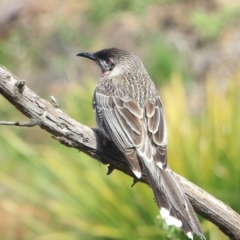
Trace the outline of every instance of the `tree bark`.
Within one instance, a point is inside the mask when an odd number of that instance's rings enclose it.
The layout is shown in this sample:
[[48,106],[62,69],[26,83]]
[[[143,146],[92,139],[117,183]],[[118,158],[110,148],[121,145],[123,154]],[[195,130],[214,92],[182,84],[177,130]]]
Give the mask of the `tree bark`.
[[[43,129],[52,134],[54,139],[69,147],[75,148],[83,152],[104,164],[109,164],[109,174],[115,169],[116,169],[134,178],[133,174],[128,166],[124,157],[111,142],[103,142],[101,136],[96,129],[91,129],[74,120],[59,109],[55,101],[51,103],[39,97],[26,86],[24,81],[22,81],[15,76],[8,70],[2,66],[0,66],[0,94],[4,97],[22,113],[30,119],[29,123],[13,122],[0,122],[0,124],[5,125],[27,126],[30,127],[38,125]],[[229,207],[200,188],[182,177],[174,173],[189,199],[196,212],[206,219],[218,226],[221,231],[232,239],[240,239],[240,215],[234,211]],[[147,177],[145,173],[140,181],[149,185]]]

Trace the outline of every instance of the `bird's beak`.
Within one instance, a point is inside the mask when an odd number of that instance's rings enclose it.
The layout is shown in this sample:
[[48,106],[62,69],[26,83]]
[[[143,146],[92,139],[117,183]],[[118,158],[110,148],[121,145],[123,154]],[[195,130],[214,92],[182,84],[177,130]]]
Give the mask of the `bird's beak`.
[[97,59],[93,53],[79,53],[75,56],[78,56],[88,58],[92,60],[96,61]]

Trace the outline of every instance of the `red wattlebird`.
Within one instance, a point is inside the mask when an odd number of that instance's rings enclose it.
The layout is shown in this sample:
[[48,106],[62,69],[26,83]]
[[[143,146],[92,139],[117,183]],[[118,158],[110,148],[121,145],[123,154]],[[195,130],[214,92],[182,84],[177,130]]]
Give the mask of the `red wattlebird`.
[[77,56],[88,58],[98,64],[102,71],[102,76],[98,82],[97,86],[94,93],[93,102],[97,124],[102,135],[114,143],[125,156],[131,169],[137,178],[141,178],[143,168],[146,172],[161,215],[169,225],[174,225],[177,227],[181,227],[188,237],[193,239],[193,232],[204,239],[201,227],[191,204],[175,178],[167,163],[167,129],[161,100],[156,89],[141,60],[135,55],[126,51],[114,48],[109,48],[93,53],[79,53]]

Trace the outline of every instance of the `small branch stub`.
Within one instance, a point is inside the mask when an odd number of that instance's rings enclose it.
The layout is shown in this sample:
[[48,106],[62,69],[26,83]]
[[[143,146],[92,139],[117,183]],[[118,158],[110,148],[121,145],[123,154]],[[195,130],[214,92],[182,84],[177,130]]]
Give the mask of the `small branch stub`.
[[31,119],[30,121],[26,122],[17,121],[13,122],[5,121],[0,121],[0,125],[16,126],[27,127],[33,127],[37,125],[38,125],[35,119]]
[[50,96],[52,105],[56,108],[60,108],[60,105],[54,96]]
[[19,80],[15,83],[16,89],[15,87],[15,92],[17,92],[17,89],[19,93],[22,93],[25,85],[26,85],[26,84],[25,80],[21,80],[17,79]]

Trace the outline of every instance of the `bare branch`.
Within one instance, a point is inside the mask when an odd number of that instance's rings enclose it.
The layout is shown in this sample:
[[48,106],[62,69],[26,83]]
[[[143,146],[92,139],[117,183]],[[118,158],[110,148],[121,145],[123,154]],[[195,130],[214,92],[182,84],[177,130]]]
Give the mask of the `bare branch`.
[[4,125],[15,126],[28,127],[32,127],[37,125],[37,122],[33,119],[29,120],[31,121],[26,122],[22,122],[18,121],[14,122],[4,121],[0,121],[0,125]]
[[[9,125],[17,125],[22,126],[25,124],[28,126],[32,124],[37,124],[43,129],[52,134],[54,139],[69,147],[75,148],[89,155],[104,164],[108,164],[109,166],[108,175],[115,169],[119,170],[128,175],[134,177],[123,156],[111,142],[103,143],[101,136],[96,129],[91,129],[85,126],[68,116],[58,108],[58,104],[52,104],[42,99],[29,89],[25,84],[25,82],[20,80],[5,68],[0,65],[0,93],[21,112],[29,118],[32,119],[28,124],[16,122]],[[210,221],[220,228],[220,230],[232,239],[240,239],[240,216],[234,211],[223,203],[195,185],[177,174],[175,174],[190,200],[190,201],[197,213]],[[148,184],[148,180],[145,174],[140,182]]]

